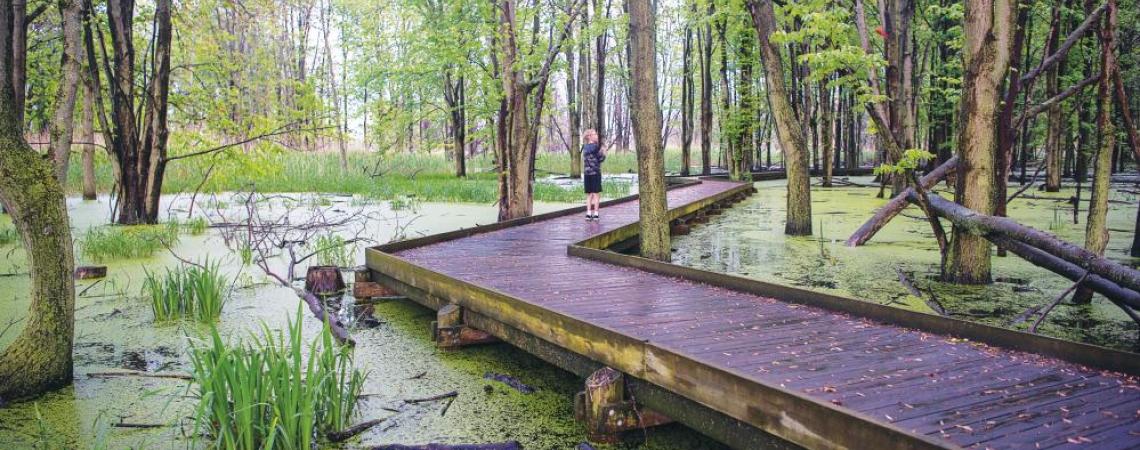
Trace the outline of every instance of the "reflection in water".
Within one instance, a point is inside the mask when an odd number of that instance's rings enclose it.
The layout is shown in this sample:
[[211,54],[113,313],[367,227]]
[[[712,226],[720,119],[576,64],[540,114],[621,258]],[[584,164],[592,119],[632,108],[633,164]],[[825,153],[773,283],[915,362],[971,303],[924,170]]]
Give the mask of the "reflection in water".
[[[993,258],[995,284],[980,287],[956,286],[937,282],[939,261],[937,245],[921,212],[912,207],[896,218],[863,247],[847,248],[843,241],[886,201],[874,198],[877,188],[860,187],[812,188],[814,237],[790,237],[783,235],[785,184],[781,181],[757,182],[758,193],[710,220],[708,224],[694,227],[689,235],[674,238],[674,263],[739,275],[923,311],[931,311],[925,302],[911,296],[898,280],[897,270],[901,270],[927,295],[933,294],[955,317],[1023,329],[1026,323],[1010,323],[1030,307],[1044,304],[1071,285],[1070,281],[1013,256]],[[1060,305],[1039,330],[1050,335],[1131,350],[1137,345],[1136,325],[1107,300],[1099,299],[1090,306]],[[1073,225],[1067,199],[1074,193],[1070,190],[1020,199],[1010,204],[1010,216],[1021,223],[1051,232],[1070,242],[1083,243],[1084,219]],[[1114,192],[1108,225],[1112,230],[1130,230],[1134,225],[1136,196],[1120,188]],[[1106,255],[1123,263],[1135,263],[1128,255],[1131,235],[1115,231]],[[873,184],[869,177],[854,180],[862,184]]]
[[[573,395],[582,387],[580,379],[503,343],[455,352],[439,352],[429,338],[429,325],[435,313],[409,302],[395,301],[375,306],[376,323],[353,330],[355,363],[369,374],[357,420],[391,418],[361,436],[361,444],[448,442],[478,443],[519,440],[529,448],[572,448],[583,440],[583,430],[572,418]],[[0,408],[0,441],[18,449],[40,444],[45,448],[187,448],[193,429],[194,392],[179,380],[144,378],[91,378],[87,374],[124,369],[189,372],[186,354],[193,342],[208,330],[193,323],[155,325],[147,302],[139,296],[144,268],[153,271],[179,264],[175,256],[163,251],[150,258],[108,261],[109,276],[106,280],[77,282],[77,292],[82,292],[76,303],[75,384],[28,403],[17,403]],[[496,221],[497,211],[493,205],[373,201],[351,196],[288,194],[274,197],[271,213],[302,217],[317,207],[346,214],[363,209],[380,218],[365,231],[374,242],[387,242],[398,231],[411,238]],[[183,234],[173,250],[184,259],[219,261],[226,276],[238,282],[217,325],[221,334],[230,339],[258,332],[260,323],[279,330],[300,304],[291,290],[267,283],[259,270],[242,266],[241,258],[229,251],[215,228],[199,236]],[[719,448],[705,437],[675,424],[649,433],[648,449]],[[22,318],[28,306],[26,276],[0,277],[0,330],[9,318]],[[91,203],[69,198],[69,211],[77,240],[92,226],[106,225],[109,211],[106,197]],[[240,218],[241,201],[230,196],[200,197],[194,214]],[[404,399],[426,397],[453,390],[461,394],[442,416],[437,403],[392,412]],[[23,252],[14,245],[0,246],[0,273],[26,272]],[[483,377],[486,372],[508,374],[539,390],[528,396]],[[186,221],[189,197],[163,197],[163,221],[176,217]],[[156,428],[138,429],[112,427],[117,422],[169,425]],[[310,336],[319,330],[320,324],[306,312],[304,326]],[[537,203],[535,214],[575,205]],[[19,333],[19,324],[0,338],[1,348]],[[365,242],[355,252],[356,264],[363,264]]]

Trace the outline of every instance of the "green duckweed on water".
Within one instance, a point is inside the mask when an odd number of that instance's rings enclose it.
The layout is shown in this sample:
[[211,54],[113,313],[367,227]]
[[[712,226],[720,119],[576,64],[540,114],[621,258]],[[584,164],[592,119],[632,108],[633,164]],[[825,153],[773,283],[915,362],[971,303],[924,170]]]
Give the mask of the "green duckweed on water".
[[[755,278],[911,309],[930,312],[924,301],[912,297],[899,281],[896,269],[901,269],[924,294],[932,293],[953,317],[1023,330],[1033,321],[1011,323],[1028,308],[1048,303],[1073,282],[1033,265],[1013,255],[993,258],[993,276],[997,282],[987,286],[962,286],[937,282],[939,259],[937,245],[927,223],[918,208],[907,208],[863,247],[849,248],[843,242],[887,200],[875,198],[877,187],[812,187],[814,237],[790,237],[783,234],[786,194],[784,181],[756,182],[759,192],[686,235],[675,238],[673,263]],[[1090,305],[1060,305],[1037,330],[1051,336],[1127,350],[1137,349],[1137,325],[1105,299],[1099,297]],[[1009,216],[1023,224],[1054,233],[1064,240],[1081,245],[1084,241],[1084,226],[1087,204],[1087,188],[1078,225],[1072,222],[1072,207],[1065,201],[1076,192],[1071,186],[1058,193],[1029,193],[1009,204]],[[1136,196],[1114,189],[1109,217],[1112,238],[1105,256],[1133,267],[1138,262],[1128,256],[1136,212]],[[868,176],[851,180],[864,185],[874,184]],[[953,193],[941,192],[949,199]]]
[[[582,388],[582,380],[504,343],[449,352],[439,351],[429,337],[433,311],[407,301],[393,301],[374,306],[378,326],[353,329],[355,366],[368,374],[354,422],[387,417],[386,421],[344,445],[354,449],[382,443],[478,443],[518,440],[528,449],[570,449],[584,440],[584,430],[573,420],[573,395]],[[16,403],[0,408],[0,440],[15,448],[123,448],[190,449],[196,398],[185,380],[129,377],[101,378],[88,375],[124,369],[188,373],[192,368],[187,352],[210,334],[210,327],[190,321],[155,322],[149,299],[142,296],[145,270],[160,271],[183,264],[165,248],[150,256],[108,259],[109,277],[102,281],[77,281],[75,364],[74,384],[30,402]],[[172,250],[185,260],[218,262],[221,274],[236,284],[215,325],[223,338],[233,342],[259,332],[262,322],[270,329],[284,329],[299,304],[292,290],[269,284],[258,269],[242,265],[241,255],[229,251],[215,227],[196,235],[186,226]],[[361,208],[381,215],[367,237],[381,243],[391,239],[400,226],[407,238],[493,222],[498,210],[488,205],[418,202],[395,206],[361,196],[322,196],[321,200],[298,194],[286,210],[325,207],[343,209]],[[721,448],[700,434],[677,424],[632,437],[618,448],[673,449]],[[23,317],[28,306],[26,276],[0,277],[0,318]],[[107,199],[89,203],[72,199],[67,203],[77,238],[107,222]],[[15,245],[0,245],[0,272],[26,272],[22,251]],[[185,222],[187,196],[163,198],[163,222]],[[522,394],[498,382],[483,379],[487,372],[510,375],[537,389],[534,394]],[[427,397],[453,391],[460,394],[442,416],[443,401],[401,407],[402,400]],[[220,195],[200,198],[198,211],[242,207],[235,199]],[[306,340],[314,337],[322,325],[307,312],[302,320]],[[537,203],[536,214],[574,205]],[[19,333],[19,322],[0,338],[1,348]],[[363,263],[363,243],[351,253],[354,265]],[[163,425],[156,428],[124,428],[113,426],[121,423]],[[78,263],[89,262],[79,251]]]

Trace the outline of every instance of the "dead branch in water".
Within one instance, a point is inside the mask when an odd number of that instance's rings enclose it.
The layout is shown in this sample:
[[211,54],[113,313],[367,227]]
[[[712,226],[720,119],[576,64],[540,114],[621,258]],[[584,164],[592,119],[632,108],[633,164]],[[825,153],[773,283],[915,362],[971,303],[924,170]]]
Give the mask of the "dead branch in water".
[[1051,311],[1071,293],[1079,287],[1086,280],[1090,273],[1086,272],[1079,280],[1064,291],[1053,300],[1041,313],[1041,314],[1031,326],[1028,331],[1032,333],[1037,333],[1037,328]]
[[443,444],[435,443],[416,445],[389,444],[371,447],[371,450],[522,450],[521,445],[516,441],[509,441],[511,442],[482,444]]
[[148,372],[133,370],[124,370],[120,371],[98,372],[92,372],[87,374],[87,378],[108,378],[131,377],[156,378],[190,380],[194,377],[188,374],[165,372]]
[[326,437],[329,442],[335,443],[347,440],[371,428],[384,422],[387,419],[373,419],[352,426],[343,430],[326,433]]
[[439,400],[455,398],[460,395],[458,391],[450,391],[452,392],[443,393],[438,395],[426,396],[426,398],[420,399],[413,399],[405,400],[404,402],[409,404],[424,403],[432,401],[439,401]]

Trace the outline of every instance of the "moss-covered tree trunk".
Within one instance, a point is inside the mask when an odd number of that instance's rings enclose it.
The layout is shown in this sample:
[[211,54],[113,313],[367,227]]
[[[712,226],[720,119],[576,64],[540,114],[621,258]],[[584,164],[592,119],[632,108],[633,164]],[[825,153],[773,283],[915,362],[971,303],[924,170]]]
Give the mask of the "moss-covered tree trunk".
[[[997,127],[1001,95],[1001,86],[1010,64],[1015,14],[1016,0],[969,0],[965,2],[963,62],[964,72],[960,104],[958,145],[959,169],[956,184],[956,200],[959,204],[985,215],[994,215],[995,161],[997,153],[998,132]],[[991,282],[991,245],[986,239],[955,225],[948,259],[943,276],[948,281],[966,284],[982,284]]]
[[[1102,50],[1100,59],[1101,73],[1098,83],[1097,110],[1097,134],[1100,142],[1093,156],[1093,176],[1085,237],[1085,248],[1098,255],[1103,255],[1109,241],[1109,234],[1107,220],[1109,205],[1113,153],[1116,148],[1116,129],[1113,122],[1113,73],[1116,68],[1114,52],[1117,15],[1116,0],[1109,0],[1099,35]],[[1080,288],[1072,299],[1076,303],[1088,303],[1091,299],[1093,292],[1086,288]]]
[[[12,80],[13,59],[10,47],[0,51],[0,154],[0,203],[6,206],[18,230],[27,255],[30,270],[31,304],[22,332],[0,355],[0,398],[4,401],[29,398],[70,383],[72,379],[72,360],[74,297],[72,243],[63,189],[56,178],[51,164],[31,148],[24,139],[17,111]],[[0,8],[0,42],[10,42],[12,18],[11,8]]]
[[655,260],[670,261],[671,252],[664,172],[664,156],[661,138],[662,115],[657,98],[657,79],[655,17],[651,0],[628,0],[629,18],[629,60],[631,90],[630,103],[632,125],[635,136],[639,173],[640,246],[641,256]]
[[783,151],[788,187],[785,233],[789,235],[812,235],[812,226],[810,190],[809,162],[802,130],[790,102],[784,82],[784,73],[780,55],[780,49],[769,40],[775,29],[775,14],[770,0],[749,0],[747,3],[756,29],[763,62],[770,106],[775,119],[777,134]]

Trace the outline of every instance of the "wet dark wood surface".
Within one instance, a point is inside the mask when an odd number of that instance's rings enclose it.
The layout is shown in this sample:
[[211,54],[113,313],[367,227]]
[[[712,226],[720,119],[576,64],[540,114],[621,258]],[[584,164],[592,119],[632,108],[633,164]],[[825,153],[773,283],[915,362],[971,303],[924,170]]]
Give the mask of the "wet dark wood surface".
[[[709,364],[734,370],[759,383],[805,394],[910,432],[940,438],[962,447],[1003,449],[1074,448],[1140,449],[1140,388],[1133,377],[1095,370],[1051,358],[1006,350],[871,321],[840,313],[568,256],[567,245],[637,221],[637,202],[628,202],[601,209],[601,221],[587,223],[582,215],[572,215],[402,251],[396,255],[427,269],[520,298],[527,302],[616,331]],[[687,203],[730,189],[734,184],[707,180],[702,184],[669,191],[670,206]]]

